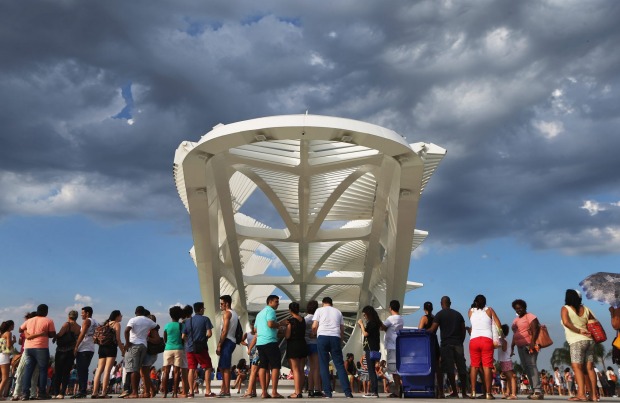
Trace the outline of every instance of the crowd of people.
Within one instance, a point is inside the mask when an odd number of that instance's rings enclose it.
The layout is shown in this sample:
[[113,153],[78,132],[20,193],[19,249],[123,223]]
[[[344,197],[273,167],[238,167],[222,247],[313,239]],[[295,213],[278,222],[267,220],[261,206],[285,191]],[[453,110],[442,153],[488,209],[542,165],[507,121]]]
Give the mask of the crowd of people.
[[[112,385],[120,390],[121,366],[125,378],[120,398],[149,398],[161,393],[165,396],[194,398],[199,383],[203,383],[205,397],[231,397],[231,388],[240,394],[243,383],[248,385],[243,398],[257,397],[257,382],[260,386],[262,398],[284,398],[278,391],[282,361],[279,340],[286,337],[286,354],[295,391],[287,398],[317,397],[332,398],[337,377],[345,397],[352,398],[354,389],[364,397],[375,398],[382,392],[388,397],[401,397],[402,391],[401,378],[396,367],[396,344],[398,331],[404,327],[398,300],[389,303],[390,315],[383,321],[373,306],[365,306],[356,324],[363,337],[361,358],[357,361],[352,353],[343,357],[344,318],[330,297],[308,302],[303,316],[298,302],[290,302],[286,319],[278,321],[279,297],[271,294],[247,333],[243,333],[238,315],[232,308],[232,297],[224,294],[220,299],[221,327],[216,331],[201,302],[183,307],[174,306],[169,309],[170,321],[161,329],[153,315],[142,306],[138,306],[123,332],[121,328],[122,313],[115,309],[102,324],[93,319],[93,309],[87,306],[81,309],[81,324],[77,323],[78,312],[71,310],[58,332],[53,321],[47,317],[48,308],[44,303],[38,306],[36,312],[28,313],[19,327],[19,343],[14,333],[15,323],[9,319],[0,325],[0,400],[4,400],[12,386],[12,400],[61,399],[70,393],[72,398],[109,398]],[[502,323],[483,295],[477,295],[467,313],[469,327],[462,314],[452,308],[449,296],[441,297],[441,310],[433,315],[433,304],[427,301],[418,327],[434,335],[439,330],[440,338],[431,337],[436,354],[436,374],[440,397],[478,398],[495,399],[494,394],[501,393],[505,399],[514,400],[520,391],[528,391],[528,399],[539,400],[556,391],[571,401],[593,401],[614,393],[617,377],[611,368],[597,374],[594,364],[594,341],[587,325],[594,317],[576,290],[567,290],[561,318],[570,351],[571,369],[554,368],[554,372],[539,371],[537,361],[540,346],[536,343],[542,328],[536,316],[527,310],[527,303],[521,299],[513,301],[512,306],[517,316],[510,325]],[[215,353],[219,356],[217,372],[222,387],[217,395],[211,390],[213,370],[208,340],[216,336]],[[249,358],[232,365],[233,352],[239,344],[246,348]],[[88,384],[89,368],[95,351],[98,344],[98,359],[92,385]],[[610,307],[613,329],[620,329],[620,308]],[[521,378],[515,374],[512,358],[517,354],[524,373]],[[54,367],[50,372],[49,340],[56,344]],[[163,367],[159,373],[153,366],[159,353],[163,355]],[[464,341],[469,334],[469,371],[466,365]],[[384,343],[386,357],[382,361],[380,331],[385,332]],[[495,367],[494,353],[498,349],[499,372]],[[123,357],[122,365],[115,361],[119,351]]]

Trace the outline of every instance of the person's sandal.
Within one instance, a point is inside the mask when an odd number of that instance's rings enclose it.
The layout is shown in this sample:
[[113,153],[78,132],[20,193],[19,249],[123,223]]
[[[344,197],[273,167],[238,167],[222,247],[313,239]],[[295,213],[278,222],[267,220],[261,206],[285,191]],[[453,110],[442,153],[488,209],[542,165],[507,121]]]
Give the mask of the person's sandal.
[[494,398],[493,394],[489,393],[487,393],[485,398],[487,399],[485,400],[495,400],[495,396]]

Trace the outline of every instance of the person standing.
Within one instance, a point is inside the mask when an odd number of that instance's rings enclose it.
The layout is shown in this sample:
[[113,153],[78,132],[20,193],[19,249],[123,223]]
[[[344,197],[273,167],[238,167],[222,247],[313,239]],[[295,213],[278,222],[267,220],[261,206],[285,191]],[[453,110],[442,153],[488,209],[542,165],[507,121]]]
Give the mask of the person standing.
[[574,372],[574,377],[577,387],[577,395],[568,400],[578,400],[585,401],[586,398],[585,391],[590,390],[592,394],[591,399],[595,396],[595,392],[597,387],[597,380],[593,365],[594,357],[594,341],[587,329],[587,323],[589,319],[594,319],[594,317],[588,308],[582,304],[582,299],[580,294],[577,290],[567,289],[565,295],[565,304],[561,309],[561,318],[565,333],[566,340],[569,345],[571,360],[571,366]]
[[11,357],[13,350],[13,346],[16,342],[16,337],[11,333],[14,329],[14,322],[11,320],[7,320],[0,325],[0,370],[1,374],[0,391],[0,400],[4,400],[4,396],[8,392],[10,376],[9,376],[11,361]]
[[[435,344],[436,358],[436,363],[437,368],[436,373],[436,381],[439,386],[439,391],[438,398],[445,398],[445,395],[443,385],[443,374],[441,370],[440,363],[440,349],[438,340],[436,336],[434,336],[432,341],[430,342]],[[421,318],[418,325],[418,329],[422,329],[427,330],[431,328],[433,323],[434,315],[432,314],[433,310],[433,305],[431,301],[426,301],[423,306],[425,314]]]
[[446,374],[452,390],[450,397],[458,397],[458,393],[457,388],[454,369],[456,365],[461,385],[461,393],[464,398],[468,398],[466,387],[467,371],[463,345],[466,333],[465,322],[463,316],[457,311],[451,308],[451,299],[447,296],[441,297],[441,304],[442,310],[435,315],[432,326],[428,331],[434,333],[439,329],[440,331],[440,351],[442,368],[442,372]]
[[37,366],[39,375],[38,384],[39,388],[38,392],[37,399],[48,399],[52,397],[46,393],[47,383],[47,371],[50,357],[49,348],[49,339],[56,336],[56,332],[54,323],[51,319],[47,318],[49,307],[45,304],[40,304],[37,308],[35,317],[29,319],[23,324],[19,328],[25,332],[26,339],[24,355],[27,361],[24,376],[24,384],[22,388],[21,400],[30,400],[31,377],[34,371],[34,367]]
[[89,370],[90,364],[95,351],[95,344],[93,338],[94,331],[98,324],[92,317],[93,311],[92,307],[88,306],[82,308],[81,314],[82,322],[80,334],[76,343],[74,350],[74,354],[76,357],[76,361],[78,376],[79,389],[78,394],[73,396],[72,398],[86,398]]
[[250,370],[247,390],[246,391],[242,398],[251,398],[256,397],[256,379],[258,375],[258,367],[259,363],[258,352],[256,348],[254,340],[256,336],[255,322],[251,322],[251,330],[245,333],[241,344],[247,347],[247,351],[250,363]]
[[295,392],[288,398],[303,398],[302,392],[305,378],[304,370],[305,360],[308,354],[305,338],[306,328],[306,323],[303,317],[299,315],[300,308],[298,302],[291,302],[289,305],[289,312],[291,316],[288,320],[285,335],[287,342],[286,354],[289,362],[294,381]]
[[486,399],[490,400],[494,399],[492,392],[492,372],[494,368],[493,357],[494,353],[493,326],[497,329],[501,329],[501,324],[494,310],[490,307],[486,305],[486,297],[483,295],[477,295],[474,300],[472,307],[468,313],[471,324],[471,330],[469,347],[471,364],[470,378],[472,393],[472,398],[475,394],[475,385],[478,372],[481,368],[484,375],[484,384],[486,392]]
[[540,331],[540,325],[537,317],[531,313],[527,313],[527,303],[521,299],[517,299],[512,302],[512,307],[515,311],[517,315],[512,324],[513,337],[511,345],[511,355],[514,355],[514,348],[517,347],[519,359],[530,381],[530,385],[535,392],[529,397],[532,399],[542,399],[541,382],[539,371],[537,367],[538,349],[536,345],[536,340]]
[[262,391],[261,398],[268,398],[267,389],[267,370],[271,367],[272,398],[282,398],[277,389],[281,365],[281,356],[278,344],[277,332],[280,325],[277,320],[276,315],[276,310],[279,305],[279,297],[275,295],[269,295],[266,300],[267,306],[260,311],[256,317],[255,326],[257,331],[256,340],[256,345],[259,355],[259,380]]
[[[130,376],[131,384],[131,393],[125,397],[130,398],[138,398],[139,384],[141,372],[144,380],[149,379],[149,373],[148,368],[144,367],[143,363],[147,355],[147,338],[151,330],[158,326],[155,322],[145,316],[146,310],[142,305],[135,308],[135,316],[129,320],[124,332],[125,340],[125,368],[128,376]],[[148,389],[145,383],[145,391]]]
[[[185,347],[187,358],[189,392],[188,397],[194,397],[194,389],[193,385],[195,384],[198,365],[206,371],[205,378],[205,397],[217,397],[211,390],[211,374],[213,370],[212,362],[208,350],[208,340],[212,335],[213,326],[210,318],[204,315],[204,302],[197,302],[193,304],[193,309],[196,314],[185,319],[183,323],[182,338],[185,342]],[[190,312],[186,308],[185,312]]]
[[344,321],[342,313],[337,309],[333,307],[333,300],[329,297],[324,297],[322,301],[322,307],[317,309],[314,315],[312,328],[314,333],[317,334],[317,343],[322,384],[325,397],[332,398],[332,389],[329,368],[330,355],[336,369],[338,377],[346,397],[351,398],[353,397],[350,385],[344,365],[342,350],[342,339],[344,335]]
[[[121,341],[121,330],[120,323],[122,320],[122,313],[118,310],[113,310],[108,319],[102,326],[107,326],[106,330],[109,334],[109,339],[104,341],[105,344],[100,344],[98,351],[99,358],[93,382],[93,386],[91,398],[107,398],[110,379],[110,374],[114,367],[118,349],[120,346],[121,354],[124,355],[124,347]],[[102,386],[100,395],[97,394],[100,386]],[[100,379],[103,373],[103,381],[101,384]]]
[[230,295],[224,295],[220,297],[220,308],[222,312],[222,321],[220,337],[217,347],[216,354],[220,356],[218,368],[220,368],[222,376],[222,381],[220,393],[217,397],[230,397],[231,368],[232,364],[232,355],[236,347],[236,340],[235,335],[239,321],[237,313],[231,309],[232,303],[232,299]]
[[317,342],[316,335],[312,332],[313,316],[318,306],[318,302],[315,300],[311,300],[307,303],[306,310],[306,315],[304,319],[306,323],[306,333],[305,338],[308,350],[308,357],[307,362],[309,367],[308,380],[308,397],[317,397],[322,396],[320,375],[319,370],[319,366]]
[[[19,334],[18,344],[21,345],[19,362],[16,369],[14,371],[14,380],[12,401],[16,401],[20,400],[22,388],[23,388],[23,377],[26,366],[25,346],[26,336],[24,330],[20,328],[18,328]],[[24,317],[24,322],[36,316],[36,311],[28,312]],[[38,373],[33,371],[33,376],[31,380],[31,384],[38,383]],[[36,393],[29,397],[36,398]]]
[[[163,397],[166,398],[168,391],[168,382],[169,378],[172,380],[172,398],[178,397],[178,388],[179,380],[182,379],[183,391],[183,395],[187,396],[189,390],[188,385],[188,368],[187,359],[182,338],[182,330],[184,325],[179,322],[183,313],[182,307],[174,305],[168,310],[172,321],[165,325],[163,336],[165,344],[165,349],[163,355],[163,372],[162,383]],[[172,367],[172,377],[170,378],[170,371]]]
[[[396,393],[390,393],[389,397],[399,397],[401,388],[400,377],[396,368],[396,337],[405,324],[403,318],[400,314],[400,302],[394,299],[395,300],[390,301],[390,314],[380,328],[385,332],[385,336],[383,340],[383,344],[387,352],[387,369],[394,379],[394,384],[396,388]],[[437,356],[439,356],[439,349],[437,349]]]
[[57,346],[55,356],[55,373],[52,384],[51,394],[57,399],[64,398],[69,382],[70,373],[75,360],[74,351],[75,346],[80,333],[80,327],[76,322],[78,315],[77,311],[73,310],[68,313],[67,322],[62,326],[57,335],[52,341],[56,342]]
[[[378,354],[380,350],[380,329],[382,323],[376,311],[373,307],[368,305],[362,309],[362,315],[366,322],[365,324],[363,319],[358,319],[358,324],[364,337],[363,342],[363,348],[367,363],[369,368],[375,368],[376,364],[379,360],[375,354]],[[378,392],[378,381],[376,371],[369,370],[370,388],[369,392],[362,397],[371,398],[379,397]]]

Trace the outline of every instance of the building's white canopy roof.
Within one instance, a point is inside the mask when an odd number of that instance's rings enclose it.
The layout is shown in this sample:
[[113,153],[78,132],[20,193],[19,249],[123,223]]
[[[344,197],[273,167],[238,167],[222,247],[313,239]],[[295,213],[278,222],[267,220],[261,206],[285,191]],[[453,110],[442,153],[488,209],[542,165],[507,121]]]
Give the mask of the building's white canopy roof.
[[[422,285],[407,281],[411,253],[427,236],[426,232],[414,229],[419,198],[430,177],[446,153],[445,149],[430,143],[408,144],[402,136],[390,130],[364,122],[332,117],[308,115],[289,115],[263,118],[217,126],[197,142],[184,141],[175,152],[174,177],[179,195],[190,215],[195,245],[191,253],[197,266],[202,293],[207,306],[215,308],[220,295],[232,294],[236,310],[243,314],[261,309],[267,296],[277,288],[291,300],[298,301],[303,308],[308,300],[331,296],[336,306],[345,312],[356,313],[369,304],[384,310],[392,299],[403,301],[404,293]],[[263,211],[240,212],[255,190],[262,192],[271,205]],[[282,224],[280,229],[268,224],[266,210],[276,211]],[[269,268],[276,263],[286,269],[275,276]],[[408,313],[418,307],[405,307]]]

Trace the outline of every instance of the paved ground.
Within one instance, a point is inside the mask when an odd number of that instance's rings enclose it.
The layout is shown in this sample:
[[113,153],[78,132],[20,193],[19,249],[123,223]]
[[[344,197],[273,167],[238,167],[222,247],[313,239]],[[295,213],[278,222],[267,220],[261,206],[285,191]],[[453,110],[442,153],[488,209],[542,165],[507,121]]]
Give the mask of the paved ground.
[[[231,398],[225,399],[218,399],[199,397],[192,399],[165,399],[159,396],[155,398],[147,399],[139,399],[139,401],[153,403],[164,403],[179,402],[183,401],[187,403],[197,401],[201,402],[210,401],[223,401],[231,403],[244,403],[262,401],[267,399],[253,398],[255,399],[244,399],[235,394]],[[455,401],[458,399],[440,399],[414,398],[416,399],[405,399],[412,403],[434,403],[440,401]],[[546,396],[544,401],[563,402],[567,402],[567,396]],[[342,393],[335,393],[331,400],[342,401],[351,401],[346,399]],[[619,402],[620,398],[602,398],[600,402]],[[354,400],[377,400],[377,399],[364,399],[361,394],[354,394]],[[320,401],[325,399],[313,398],[305,398],[300,401]],[[518,400],[525,402],[531,402],[524,396],[519,396]],[[391,401],[394,399],[388,399],[383,394],[378,400],[383,400]],[[497,403],[504,402],[500,398],[500,396],[496,396]],[[74,399],[76,402],[85,400],[87,399]],[[115,397],[109,401],[119,400]],[[288,393],[282,393],[286,395],[290,394],[289,390]],[[291,401],[291,399],[286,399],[286,401]]]

